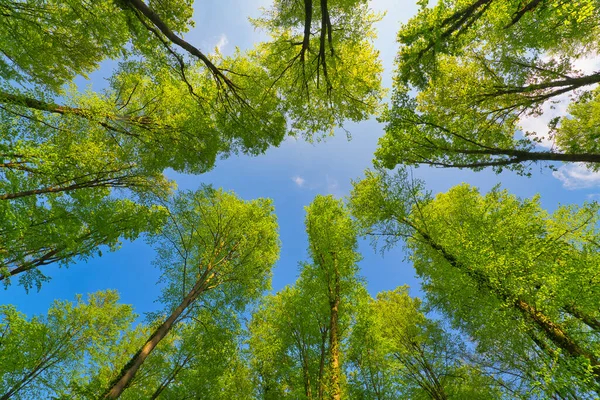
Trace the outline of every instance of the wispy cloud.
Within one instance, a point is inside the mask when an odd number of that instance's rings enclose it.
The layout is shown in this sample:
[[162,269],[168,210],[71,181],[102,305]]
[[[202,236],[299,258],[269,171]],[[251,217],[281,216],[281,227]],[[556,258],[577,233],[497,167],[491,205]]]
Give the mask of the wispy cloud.
[[298,187],[302,187],[304,186],[306,182],[305,179],[300,176],[296,176],[292,178],[292,180]]
[[336,197],[342,197],[343,195],[340,188],[339,182],[335,179],[331,177],[327,174],[326,177],[327,193],[332,195]]
[[561,181],[566,189],[580,189],[596,187],[600,187],[600,172],[594,172],[590,170],[582,163],[575,163],[562,166],[557,170],[553,172],[553,176]]
[[228,40],[227,36],[223,33],[219,38],[215,46],[218,51],[222,53],[222,49],[229,43]]

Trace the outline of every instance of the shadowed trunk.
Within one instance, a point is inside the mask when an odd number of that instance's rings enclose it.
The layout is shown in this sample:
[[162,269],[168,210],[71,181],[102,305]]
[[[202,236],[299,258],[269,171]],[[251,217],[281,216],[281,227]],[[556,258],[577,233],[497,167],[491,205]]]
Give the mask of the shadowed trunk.
[[600,363],[595,355],[586,350],[577,343],[564,329],[560,324],[556,323],[541,311],[527,302],[523,299],[507,291],[492,284],[488,276],[483,273],[465,265],[460,262],[442,246],[435,242],[428,233],[415,226],[411,221],[405,220],[403,222],[414,228],[424,242],[439,253],[451,266],[460,270],[477,283],[480,289],[486,290],[490,293],[520,312],[525,320],[531,323],[543,332],[546,338],[559,348],[565,351],[566,354],[572,357],[583,357],[589,362],[592,368],[595,379],[600,382]]

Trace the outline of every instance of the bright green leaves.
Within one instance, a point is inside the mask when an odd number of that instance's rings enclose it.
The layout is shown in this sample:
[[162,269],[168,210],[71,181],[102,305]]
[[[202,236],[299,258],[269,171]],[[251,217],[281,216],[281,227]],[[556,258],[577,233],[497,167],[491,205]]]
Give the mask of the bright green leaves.
[[[102,246],[115,247],[120,238],[133,238],[156,229],[160,216],[156,208],[146,207],[140,197],[167,196],[172,184],[161,175],[169,167],[179,172],[199,174],[212,169],[217,158],[240,153],[256,156],[281,143],[286,135],[302,135],[309,140],[342,125],[346,120],[362,121],[377,112],[383,93],[379,82],[382,68],[372,42],[374,36],[373,25],[377,20],[364,1],[323,1],[308,12],[288,2],[276,2],[272,12],[258,22],[274,39],[246,52],[238,50],[228,58],[219,53],[207,55],[180,36],[192,26],[192,2],[127,0],[94,2],[88,5],[77,2],[0,1],[1,36],[0,76],[4,78],[0,94],[0,203],[0,212],[6,227],[0,227],[4,245],[0,247],[0,266],[3,276],[22,267],[31,272],[24,284],[39,284],[44,277],[34,268],[51,262],[87,257]],[[119,60],[103,92],[80,92],[73,83],[76,76],[92,73],[106,58]],[[102,228],[78,215],[96,215],[112,208],[132,217],[130,222],[96,235]],[[301,57],[295,42],[305,16],[311,16]],[[40,226],[60,219],[81,221],[80,226]],[[29,225],[38,227],[24,244],[15,245]],[[113,212],[103,218],[114,223],[123,219]],[[62,233],[61,238],[52,238],[52,229]],[[310,30],[320,27],[318,35]]]
[[32,83],[58,91],[64,83],[71,81],[77,75],[85,75],[95,70],[103,59],[120,57],[128,39],[126,21],[122,18],[114,18],[120,11],[114,1],[96,1],[84,4],[78,1],[35,1],[17,2],[9,0],[3,0],[0,4],[0,31],[2,54],[0,58],[0,77],[7,82]]
[[[568,110],[569,116],[561,119],[558,126],[554,130],[554,138],[558,146],[567,152],[572,153],[592,153],[596,154],[600,152],[599,138],[600,138],[599,126],[600,113],[599,90],[595,89],[579,99],[578,101],[571,104]],[[594,164],[590,164],[589,167],[594,170],[598,170],[600,167]]]
[[403,81],[421,88],[435,77],[437,68],[444,63],[444,55],[454,56],[459,58],[473,50],[478,50],[483,54],[489,53],[490,57],[505,61],[505,72],[511,65],[516,71],[520,67],[509,62],[528,53],[534,59],[540,61],[543,53],[561,54],[577,58],[596,48],[598,43],[585,32],[593,32],[598,29],[596,22],[598,15],[597,5],[592,0],[583,0],[568,2],[553,0],[536,1],[458,0],[448,0],[430,6],[423,4],[419,13],[401,28],[398,39],[402,46],[399,58],[399,71]]
[[[166,193],[170,192],[170,184],[157,169],[150,169],[135,160],[136,153],[128,136],[121,138],[111,135],[116,133],[101,127],[107,117],[93,115],[94,111],[106,105],[96,96],[84,100],[90,110],[74,109],[41,102],[35,104],[38,109],[25,108],[21,105],[29,98],[4,93],[7,103],[0,112],[2,132],[0,136],[0,236],[0,265],[4,268],[2,279],[25,272],[21,281],[27,289],[34,285],[39,286],[44,277],[36,268],[54,262],[65,264],[94,255],[103,245],[113,250],[117,248],[121,239],[134,239],[142,233],[156,230],[164,220],[165,212],[161,207],[144,204],[138,199],[149,192]],[[43,113],[44,107],[52,112]]]
[[426,318],[419,300],[408,295],[408,288],[404,286],[392,291],[380,292],[375,299],[370,299],[359,311],[357,321],[351,333],[349,357],[352,363],[351,388],[354,398],[383,399],[406,398],[414,399],[429,398],[439,399],[450,398],[489,399],[500,398],[500,394],[491,378],[484,376],[476,365],[471,364],[468,353],[459,338],[444,331],[439,323]]
[[[431,239],[429,245],[416,237],[411,243],[413,258],[418,274],[425,278],[428,298],[440,310],[452,317],[453,323],[475,337],[481,352],[493,352],[498,346],[514,355],[513,360],[528,358],[529,346],[536,346],[545,352],[538,361],[546,362],[538,367],[541,371],[549,368],[557,354],[562,354],[545,387],[549,391],[565,389],[560,385],[574,385],[592,391],[598,390],[585,376],[585,362],[595,365],[599,350],[588,334],[596,330],[585,322],[588,317],[595,321],[597,316],[595,309],[586,305],[597,295],[598,285],[588,280],[597,268],[596,256],[583,249],[589,246],[583,235],[596,235],[597,204],[587,205],[579,210],[575,208],[559,208],[553,218],[539,206],[539,199],[521,201],[497,189],[482,197],[472,188],[460,185],[421,208],[422,214],[416,217]],[[565,312],[573,304],[581,314]],[[509,358],[504,360],[509,366],[513,361]],[[431,246],[432,240],[438,248]]]
[[[393,185],[382,184],[393,180],[385,172],[367,173],[367,179],[355,184],[351,204],[354,215],[362,221],[369,233],[384,240],[389,245],[402,238],[406,239],[417,274],[422,278],[429,306],[443,314],[459,329],[475,341],[484,366],[492,363],[506,371],[515,370],[525,375],[520,386],[512,388],[519,392],[538,388],[546,393],[565,393],[574,387],[588,398],[596,391],[598,349],[595,338],[600,327],[597,323],[599,316],[593,304],[598,294],[598,283],[591,276],[597,275],[598,258],[598,205],[594,203],[581,206],[560,207],[551,215],[541,208],[538,197],[524,201],[496,188],[483,197],[474,187],[462,184],[430,200],[411,193],[413,185],[400,174]],[[368,212],[370,203],[377,212]],[[541,374],[545,376],[543,382],[538,379]]]
[[244,201],[232,193],[208,187],[204,187],[196,192],[184,192],[175,196],[168,204],[170,217],[163,230],[151,239],[155,243],[158,254],[155,264],[163,269],[164,278],[168,280],[163,299],[169,304],[178,303],[183,295],[191,288],[198,279],[205,279],[209,288],[219,288],[220,295],[213,301],[226,301],[242,309],[250,301],[259,297],[270,285],[271,269],[278,257],[279,251],[278,229],[272,202],[267,199]]
[[365,296],[364,284],[358,275],[357,231],[343,203],[330,196],[317,196],[307,209],[306,226],[312,263],[302,263],[300,275],[294,286],[285,288],[275,295],[264,298],[261,307],[254,314],[249,327],[250,335],[250,362],[254,372],[258,395],[265,399],[294,398],[321,399],[327,398],[336,399],[345,396],[346,390],[344,367],[345,363],[344,352],[350,328],[360,298]]
[[318,393],[323,393],[326,383],[325,379],[326,355],[329,327],[328,309],[326,295],[317,282],[306,278],[307,274],[303,271],[302,276],[293,287],[286,287],[273,296],[263,297],[260,308],[254,312],[248,329],[250,334],[249,343],[250,363],[254,376],[257,397],[265,399],[302,398],[318,398]]
[[166,216],[165,210],[160,207],[140,205],[128,200],[107,198],[87,202],[62,196],[57,198],[52,198],[43,204],[36,204],[34,196],[12,202],[9,208],[4,202],[0,205],[2,245],[0,247],[0,262],[3,268],[1,278],[6,285],[11,283],[11,275],[28,290],[36,285],[38,290],[42,282],[48,278],[36,268],[56,262],[63,266],[96,255],[101,249],[116,250],[120,245],[122,239],[133,240],[144,232],[152,232],[160,227]]
[[270,79],[269,91],[273,90],[281,96],[284,110],[288,113],[294,133],[303,133],[309,138],[318,132],[331,132],[346,120],[361,121],[376,113],[383,94],[380,79],[382,67],[372,43],[375,36],[373,26],[378,19],[368,8],[366,1],[320,1],[306,0],[302,2],[278,1],[258,19],[253,21],[255,25],[268,31],[273,40],[259,45],[251,55],[258,64],[267,69]]
[[362,258],[357,251],[357,233],[353,222],[350,218],[348,210],[343,205],[343,201],[335,199],[331,196],[317,196],[306,210],[307,214],[305,223],[309,241],[309,252],[315,265],[324,270],[329,270],[335,264],[339,271],[350,271],[356,268],[356,263]]
[[[561,1],[482,1],[443,1],[431,8],[423,7],[420,13],[400,29],[399,40],[402,45],[397,61],[397,72],[391,106],[382,119],[387,122],[386,135],[381,139],[377,159],[389,169],[399,164],[480,169],[492,166],[498,173],[505,167],[527,175],[530,162],[553,161],[598,163],[600,159],[589,139],[584,147],[570,146],[562,140],[560,151],[536,150],[536,145],[552,137],[543,137],[544,132],[522,132],[523,117],[538,117],[547,101],[557,100],[569,93],[579,96],[600,80],[598,73],[587,75],[578,70],[577,63],[598,47],[595,39],[583,32],[597,31],[598,7],[594,2],[587,0],[566,3]],[[554,127],[563,115],[559,115],[550,127]]]
[[196,192],[184,192],[169,200],[169,220],[162,231],[154,237],[158,252],[156,263],[163,271],[162,277],[166,282],[161,299],[169,309],[167,316],[153,315],[156,324],[148,338],[114,376],[100,397],[107,399],[118,399],[132,382],[157,348],[165,339],[170,340],[170,334],[179,324],[182,319],[190,318],[196,321],[205,316],[204,311],[214,309],[231,317],[244,311],[250,301],[257,299],[270,285],[271,269],[278,256],[279,246],[276,221],[270,201],[262,199],[246,202],[229,193],[209,187],[203,187]]
[[[0,31],[2,54],[0,58],[0,75],[5,81],[28,85],[36,85],[54,92],[60,92],[64,84],[68,84],[78,75],[86,76],[98,68],[101,62],[107,59],[117,59],[130,53],[160,58],[160,46],[135,16],[125,1],[108,1],[104,0],[85,3],[78,1],[34,1],[16,2],[9,0],[3,0],[0,4]],[[177,32],[186,32],[192,24],[192,5],[190,1],[151,1],[150,6],[155,8],[155,12]]]
[[28,319],[10,306],[3,306],[1,312],[0,329],[3,333],[0,339],[0,361],[0,395],[4,398],[23,398],[38,397],[42,393],[61,396],[67,390],[70,379],[75,378],[84,367],[107,347],[112,341],[116,341],[124,329],[128,328],[135,317],[130,306],[117,304],[118,296],[114,291],[92,293],[85,302],[79,296],[76,303],[56,301],[49,311],[47,317],[35,317]]

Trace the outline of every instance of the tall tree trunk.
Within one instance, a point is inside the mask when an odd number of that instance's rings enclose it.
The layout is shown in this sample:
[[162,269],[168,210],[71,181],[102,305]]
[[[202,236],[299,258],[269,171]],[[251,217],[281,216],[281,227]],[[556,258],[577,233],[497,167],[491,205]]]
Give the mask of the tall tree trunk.
[[489,277],[482,272],[466,266],[460,262],[442,246],[433,240],[429,234],[416,226],[411,221],[405,220],[405,223],[414,228],[425,242],[439,253],[451,266],[460,270],[476,282],[481,289],[488,290],[491,294],[504,301],[522,314],[525,320],[531,323],[542,331],[549,340],[571,357],[583,357],[588,360],[592,368],[595,379],[600,382],[600,363],[597,357],[578,344],[564,329],[560,324],[556,323],[549,317],[523,299],[493,285],[490,281]]
[[305,61],[305,54],[309,49],[310,45],[310,41],[312,21],[312,15],[313,9],[312,0],[304,0],[305,10],[304,32],[302,46],[300,55],[300,59],[303,64]]
[[330,347],[329,351],[330,355],[331,381],[330,398],[333,400],[340,400],[341,396],[340,379],[341,372],[339,359],[340,351],[339,326],[339,317],[340,291],[340,280],[338,266],[338,262],[336,258],[334,258],[334,281],[332,291],[330,288],[330,324],[329,331],[330,335],[329,339],[330,343]]
[[209,281],[206,277],[210,269],[207,269],[203,275],[198,280],[186,297],[182,301],[179,306],[175,308],[169,317],[158,327],[154,331],[146,342],[142,347],[123,368],[117,378],[111,383],[109,388],[105,392],[102,397],[105,399],[117,399],[127,387],[134,377],[137,371],[163,338],[165,338],[168,333],[186,308],[197,299],[200,294],[206,290],[206,286]]
[[303,375],[304,379],[305,393],[307,400],[312,400],[312,390],[311,386],[309,366],[308,355],[305,347],[302,351],[302,359],[303,359],[302,363]]

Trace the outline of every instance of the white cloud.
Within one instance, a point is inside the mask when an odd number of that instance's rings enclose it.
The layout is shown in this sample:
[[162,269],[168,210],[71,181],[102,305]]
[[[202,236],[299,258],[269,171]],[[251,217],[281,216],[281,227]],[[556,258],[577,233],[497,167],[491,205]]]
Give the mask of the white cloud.
[[[548,124],[552,118],[567,115],[567,108],[572,98],[568,92],[562,95],[554,97],[550,101],[546,101],[543,105],[541,115],[535,116],[526,116],[520,119],[519,124],[524,132],[536,133],[533,136],[541,139],[540,146],[546,148],[552,148],[554,143],[548,136]],[[588,75],[594,73],[600,69],[600,60],[597,55],[593,54],[592,55],[575,60],[573,64],[575,70],[584,75]],[[589,89],[593,88],[597,85],[590,85]]]
[[342,197],[343,193],[341,192],[339,183],[336,179],[332,178],[328,175],[326,175],[327,191],[327,193],[332,195],[336,197]]
[[229,43],[228,40],[227,36],[223,33],[219,38],[215,46],[218,51],[222,53],[222,49]]
[[538,116],[527,116],[523,117],[518,121],[524,133],[527,132],[536,133],[532,136],[541,139],[540,146],[546,148],[551,148],[554,146],[554,142],[547,136],[549,131],[548,124],[552,118],[565,115],[570,100],[568,94],[564,94],[556,97],[553,100],[557,103],[546,102],[542,107],[542,114]]
[[305,180],[305,179],[300,176],[296,176],[292,178],[292,181],[299,187],[303,187],[306,181]]
[[597,54],[592,54],[591,56],[585,57],[578,59],[573,62],[573,66],[582,73],[586,75],[591,74],[596,72],[600,66],[600,61]]
[[594,172],[585,167],[584,163],[575,163],[562,166],[557,170],[553,172],[553,176],[561,181],[566,189],[580,189],[596,187],[600,187],[600,172]]

